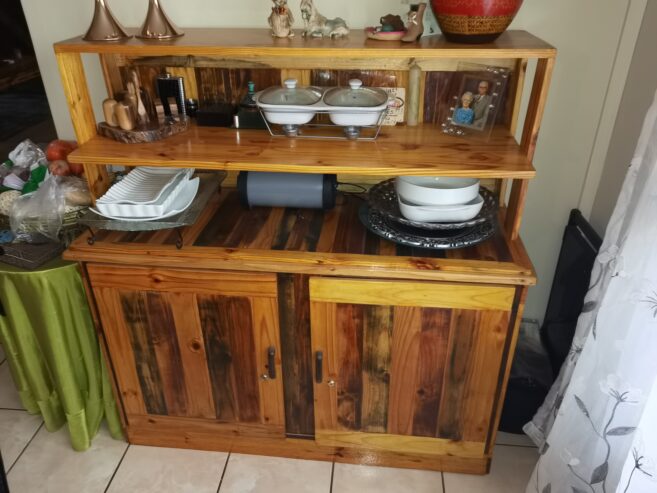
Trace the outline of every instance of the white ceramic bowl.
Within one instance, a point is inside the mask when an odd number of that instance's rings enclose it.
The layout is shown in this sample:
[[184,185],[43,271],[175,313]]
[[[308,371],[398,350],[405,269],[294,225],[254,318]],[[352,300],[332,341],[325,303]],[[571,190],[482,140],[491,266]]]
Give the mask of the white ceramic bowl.
[[475,199],[466,204],[459,205],[428,206],[411,204],[398,197],[400,211],[405,218],[413,221],[422,222],[445,222],[443,223],[469,221],[477,216],[481,210],[484,204],[484,198],[478,195]]
[[339,126],[354,126],[358,127],[369,126],[374,126],[378,124],[384,110],[372,111],[354,111],[353,109],[350,111],[332,111],[329,115],[332,123]]
[[398,195],[408,203],[418,205],[447,205],[466,204],[478,197],[480,184],[479,179],[468,178],[405,176],[401,176],[396,178],[396,190]]
[[316,113],[314,111],[302,110],[286,110],[276,109],[269,111],[264,111],[265,116],[268,121],[273,124],[288,125],[303,125],[309,123],[314,117]]

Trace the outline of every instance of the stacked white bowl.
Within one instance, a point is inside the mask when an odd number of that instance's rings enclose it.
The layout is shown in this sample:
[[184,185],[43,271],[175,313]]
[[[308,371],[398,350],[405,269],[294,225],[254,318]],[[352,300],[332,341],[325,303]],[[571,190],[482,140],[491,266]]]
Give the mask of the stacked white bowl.
[[449,223],[469,221],[477,216],[484,205],[484,201],[479,193],[480,183],[479,179],[466,178],[421,176],[401,176],[396,178],[396,189],[401,213],[407,219],[418,222],[442,222]]

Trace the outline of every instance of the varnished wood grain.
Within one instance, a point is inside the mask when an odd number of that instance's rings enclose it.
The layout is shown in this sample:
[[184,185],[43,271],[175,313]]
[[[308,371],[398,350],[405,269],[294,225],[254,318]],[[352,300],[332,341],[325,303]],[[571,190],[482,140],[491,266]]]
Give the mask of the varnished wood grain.
[[339,303],[347,303],[356,301],[365,304],[387,304],[397,306],[407,306],[447,308],[491,309],[510,310],[515,293],[514,289],[507,287],[494,287],[474,285],[460,285],[443,283],[439,284],[393,281],[388,282],[369,280],[345,280],[326,278],[312,278],[310,284],[310,291],[312,300]]
[[486,178],[534,178],[535,169],[507,130],[499,126],[494,129],[488,142],[470,140],[443,134],[439,125],[425,124],[414,127],[400,126],[384,128],[376,141],[331,141],[311,139],[294,139],[271,137],[266,130],[239,130],[192,126],[188,131],[155,143],[126,145],[104,137],[95,136],[70,155],[69,162],[91,165],[123,164],[170,167],[188,167],[217,170],[317,173],[333,173],[380,176],[418,175],[467,176]]
[[[64,91],[77,141],[80,146],[96,137],[96,119],[92,106],[81,56],[75,53],[60,53],[56,56]],[[92,166],[87,163],[79,163],[84,165],[85,175],[88,181],[91,194],[93,200],[103,195],[110,186],[107,170],[103,167]]]
[[271,274],[239,273],[224,272],[220,274],[202,271],[177,269],[121,268],[98,264],[89,266],[95,277],[95,286],[102,287],[111,287],[136,290],[200,294],[222,294],[236,296],[249,296],[276,297],[276,277]]
[[180,293],[166,293],[166,298],[171,307],[174,320],[175,332],[180,350],[183,374],[187,391],[186,416],[192,418],[203,418],[210,419],[216,416],[206,354],[196,296],[192,294]]
[[135,416],[128,430],[129,443],[167,447],[188,448],[200,450],[221,451],[259,455],[266,455],[291,458],[388,467],[422,469],[473,474],[487,474],[490,463],[490,455],[474,458],[447,455],[396,453],[359,447],[334,447],[322,446],[311,440],[291,439],[282,440],[275,436],[265,435],[260,428],[248,428],[243,425],[226,424],[209,421],[153,416]]
[[[315,366],[314,370],[321,368],[321,379],[317,378],[317,373],[313,372],[315,433],[321,430],[335,431],[339,428],[338,407],[338,388],[336,383],[340,377],[338,365],[339,357],[339,345],[337,333],[337,308],[335,304],[310,301],[310,316],[312,331],[312,349]],[[318,354],[322,355],[321,361],[316,358]]]
[[273,38],[269,29],[234,28],[210,29],[197,29],[187,29],[184,37],[169,41],[154,42],[133,38],[113,43],[85,42],[80,37],[55,44],[55,52],[92,53],[115,53],[146,56],[179,55],[197,55],[250,58],[260,55],[278,56],[286,58],[313,57],[322,57],[326,60],[345,58],[384,58],[397,56],[442,58],[551,57],[557,53],[552,46],[524,31],[507,31],[493,43],[478,45],[453,44],[438,35],[423,38],[417,43],[388,42],[384,43],[367,39],[364,31],[354,29],[348,37],[335,39],[325,38],[306,38],[299,35],[291,39]]
[[481,442],[470,442],[464,441],[456,442],[433,438],[404,436],[391,434],[361,433],[342,431],[330,432],[320,431],[317,435],[317,440],[321,445],[339,447],[359,447],[370,450],[396,451],[409,454],[444,455],[449,455],[467,458],[481,458],[484,452],[485,444]]
[[313,356],[311,352],[310,307],[308,291],[308,276],[292,275],[278,274],[278,305],[280,321],[280,330],[285,403],[286,417],[286,431],[289,436],[298,436],[313,437],[315,428],[315,422],[313,398]]
[[361,430],[365,432],[378,433],[385,433],[387,429],[390,383],[393,325],[393,308],[388,306],[367,306],[365,312],[365,320],[363,340],[363,377],[362,418]]
[[201,325],[203,333],[211,380],[217,419],[224,422],[238,421],[238,411],[234,396],[234,383],[232,375],[232,370],[233,357],[229,333],[231,321],[227,318],[223,304],[224,296],[197,296]]
[[418,361],[420,354],[420,340],[422,316],[421,309],[416,307],[396,307],[394,314],[394,324],[392,344],[392,357],[391,372],[390,395],[388,407],[388,419],[387,432],[396,435],[412,435],[418,372]]
[[[333,330],[336,341],[337,405],[337,416],[339,429],[361,431],[362,419],[363,369],[362,365],[363,351],[363,333],[365,311],[363,305],[341,304],[336,306],[335,327],[329,327],[329,330]],[[311,291],[311,300],[316,301],[322,301],[314,298]]]
[[417,388],[415,394],[413,425],[412,436],[437,437],[438,420],[445,369],[449,358],[448,344],[452,311],[443,309],[427,308],[422,310],[422,327],[420,336],[417,378]]
[[162,294],[153,292],[147,292],[145,301],[148,319],[148,326],[150,338],[149,342],[154,351],[162,385],[162,391],[166,404],[167,410],[166,414],[172,416],[187,416],[187,389],[184,377],[184,372],[172,311],[168,302]]
[[[255,347],[256,373],[262,375],[259,379],[260,411],[260,419],[262,424],[284,427],[285,419],[283,381],[278,306],[277,299],[254,297],[251,301],[251,314],[253,322],[253,338]],[[271,347],[275,350],[275,379],[264,378],[264,374],[269,376],[269,361],[268,354]]]
[[124,291],[119,293],[123,316],[125,320],[134,354],[135,363],[146,408],[149,414],[167,415],[168,411],[164,395],[164,389],[157,360],[150,333],[148,314],[147,293],[141,293]]
[[[121,301],[116,290],[109,288],[93,288],[94,295],[102,322],[103,330],[108,347],[113,368],[120,393],[120,401],[126,415],[131,414],[146,414],[147,410],[137,372],[137,366],[130,341],[130,337],[121,305]],[[90,279],[93,286],[95,278],[90,272]]]

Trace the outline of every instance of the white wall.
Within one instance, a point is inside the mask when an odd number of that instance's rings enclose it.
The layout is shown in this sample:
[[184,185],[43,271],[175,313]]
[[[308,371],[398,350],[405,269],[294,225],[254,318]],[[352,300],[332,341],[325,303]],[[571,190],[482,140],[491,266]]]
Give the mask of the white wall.
[[[529,30],[557,47],[560,51],[536,158],[538,177],[531,185],[522,234],[540,279],[539,287],[531,289],[526,312],[529,317],[542,318],[550,287],[563,231],[570,209],[578,205],[610,82],[616,54],[631,0],[526,0],[512,28]],[[37,52],[58,131],[63,138],[73,136],[52,49],[53,42],[83,33],[88,26],[93,10],[93,0],[22,0]],[[265,26],[270,2],[265,0],[164,0],[163,5],[171,17],[182,27],[233,26]],[[353,28],[375,23],[380,16],[388,12],[403,13],[408,9],[398,0],[318,0],[317,4],[326,16],[343,16]],[[138,26],[144,18],[147,0],[107,0],[117,17],[125,26]],[[95,102],[98,106],[103,97],[103,86],[97,63],[92,62],[89,75]],[[299,0],[289,0],[297,12]],[[625,31],[638,30],[638,26],[626,26]]]
[[615,206],[641,131],[648,106],[652,103],[657,86],[657,65],[655,61],[655,50],[657,46],[657,2],[651,0],[647,7],[633,56],[622,98],[601,176],[591,211],[591,223],[599,233],[603,234]]

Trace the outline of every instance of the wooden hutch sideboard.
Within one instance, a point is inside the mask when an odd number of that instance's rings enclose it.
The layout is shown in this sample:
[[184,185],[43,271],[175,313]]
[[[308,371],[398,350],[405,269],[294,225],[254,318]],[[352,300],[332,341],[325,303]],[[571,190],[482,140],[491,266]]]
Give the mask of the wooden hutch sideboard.
[[[183,229],[181,250],[172,231],[128,233],[100,231],[91,245],[87,233],[71,245],[64,257],[80,262],[102,346],[111,371],[127,438],[132,443],[485,474],[490,463],[527,290],[537,279],[518,233],[528,185],[535,172],[532,162],[557,51],[525,31],[508,31],[492,44],[468,46],[447,43],[441,36],[424,38],[416,44],[373,42],[357,31],[344,39],[274,39],[266,29],[190,29],[183,38],[162,42],[133,39],[114,43],[85,42],[77,38],[54,45],[79,147],[68,159],[83,166],[95,199],[110,187],[107,165],[188,167],[228,171],[228,178],[195,225]],[[127,67],[138,70],[145,87],[162,71],[184,76],[188,97],[239,102],[249,79],[263,88],[294,76],[303,84],[337,85],[357,75],[369,86],[403,87],[420,91],[419,126],[384,127],[377,142],[302,140],[270,137],[267,131],[196,127],[155,144],[124,144],[99,136],[82,63],[82,54],[99,54],[110,96],[123,89]],[[368,185],[399,174],[477,177],[500,198],[499,231],[492,239],[473,247],[443,252],[401,247],[372,235],[358,221],[358,199],[346,195],[332,211],[241,207],[233,185],[236,171],[336,173],[340,179]],[[505,111],[486,143],[443,133],[435,109],[445,75],[456,70],[462,61],[506,67],[512,70]],[[537,65],[519,143],[515,140],[528,63]],[[419,87],[411,87],[410,68],[420,67]]]

